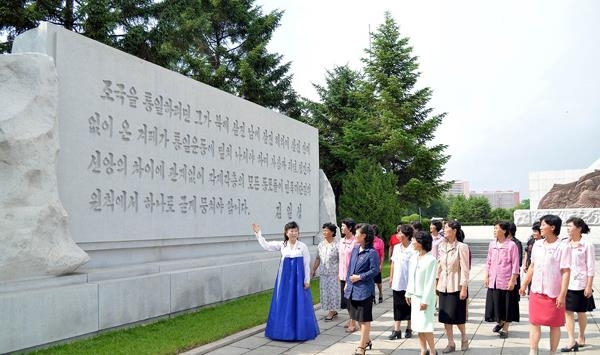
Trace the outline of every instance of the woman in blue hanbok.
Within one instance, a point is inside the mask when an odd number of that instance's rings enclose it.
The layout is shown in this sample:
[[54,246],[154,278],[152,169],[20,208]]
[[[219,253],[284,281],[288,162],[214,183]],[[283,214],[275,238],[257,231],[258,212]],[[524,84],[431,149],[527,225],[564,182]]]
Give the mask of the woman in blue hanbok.
[[299,230],[297,223],[292,221],[286,224],[284,228],[284,241],[266,241],[262,235],[260,225],[252,223],[252,228],[261,246],[268,251],[281,251],[282,256],[275,284],[265,332],[265,336],[273,340],[286,341],[303,341],[313,339],[319,334],[319,329],[314,311],[310,287],[310,255],[307,245],[298,240]]

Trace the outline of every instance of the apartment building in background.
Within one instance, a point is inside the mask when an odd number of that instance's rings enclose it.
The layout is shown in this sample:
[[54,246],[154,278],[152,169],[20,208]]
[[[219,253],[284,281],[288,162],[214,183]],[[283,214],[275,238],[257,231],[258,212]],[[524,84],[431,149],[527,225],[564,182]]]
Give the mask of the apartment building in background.
[[467,198],[470,196],[470,186],[468,181],[466,181],[456,180],[448,191],[447,193],[452,196],[463,195]]
[[480,193],[474,192],[471,193],[471,196],[481,196],[486,198],[489,202],[492,208],[513,208],[519,205],[520,201],[520,193],[513,191],[484,191]]

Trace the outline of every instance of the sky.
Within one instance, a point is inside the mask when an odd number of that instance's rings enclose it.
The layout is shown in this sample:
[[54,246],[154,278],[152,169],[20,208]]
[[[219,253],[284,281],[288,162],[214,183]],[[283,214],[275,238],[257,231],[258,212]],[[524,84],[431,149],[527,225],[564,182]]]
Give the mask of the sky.
[[323,84],[327,70],[348,64],[352,69],[362,69],[361,59],[369,45],[369,30],[374,31],[382,24],[385,11],[389,11],[399,26],[401,35],[408,38],[419,63],[419,86],[432,88],[433,94],[429,105],[437,113],[447,112],[447,116],[436,132],[435,142],[448,145],[446,153],[452,156],[445,167],[444,180],[468,180],[473,191],[513,190],[521,192],[521,199],[528,198],[528,175],[530,171],[585,169],[600,157],[600,21],[596,18],[600,10],[600,1],[591,0],[563,1],[556,0],[516,1],[455,0],[383,1],[327,0],[257,0],[255,4],[261,6],[265,12],[277,9],[286,11],[269,45],[269,50],[283,55],[285,61],[290,61],[294,88],[301,95],[313,100],[319,100],[312,83]]

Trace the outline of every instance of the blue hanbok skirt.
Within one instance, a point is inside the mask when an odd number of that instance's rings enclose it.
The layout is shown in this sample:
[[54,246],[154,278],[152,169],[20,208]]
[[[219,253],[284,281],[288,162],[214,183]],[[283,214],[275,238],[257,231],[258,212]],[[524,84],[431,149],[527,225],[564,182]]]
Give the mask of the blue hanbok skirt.
[[304,268],[303,257],[294,257],[296,258],[285,257],[280,264],[280,267],[275,284],[265,332],[265,336],[273,340],[286,341],[302,341],[314,339],[320,332],[314,310],[310,289],[304,289]]

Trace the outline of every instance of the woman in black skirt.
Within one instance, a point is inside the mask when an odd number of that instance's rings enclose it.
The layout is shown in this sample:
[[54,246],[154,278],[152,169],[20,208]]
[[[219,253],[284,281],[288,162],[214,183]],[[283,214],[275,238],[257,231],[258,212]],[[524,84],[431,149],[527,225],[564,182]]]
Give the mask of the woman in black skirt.
[[436,289],[439,293],[439,309],[438,318],[439,322],[443,323],[448,341],[447,345],[442,351],[442,353],[450,353],[456,351],[456,345],[454,340],[453,325],[457,326],[461,334],[461,345],[460,350],[464,351],[468,349],[468,339],[465,326],[467,315],[467,308],[468,288],[470,264],[470,252],[468,246],[462,242],[465,236],[460,224],[458,221],[449,221],[444,228],[444,232],[445,240],[440,243],[438,247],[438,259],[437,282]]
[[374,279],[379,271],[379,257],[377,253],[373,248],[374,235],[374,231],[370,224],[358,224],[355,235],[357,244],[352,251],[350,262],[348,269],[345,287],[345,296],[348,301],[347,304],[351,318],[359,323],[360,327],[360,340],[355,355],[364,355],[367,347],[372,348],[372,343],[370,337],[370,327],[373,320],[372,312],[374,293]]
[[[566,312],[565,323],[569,338],[567,346],[561,349],[561,352],[579,351],[577,348],[585,346],[585,331],[587,323],[587,317],[586,312],[591,311],[595,308],[592,290],[592,286],[595,269],[595,250],[594,246],[588,238],[582,238],[582,233],[585,234],[590,231],[589,226],[580,218],[576,217],[572,217],[567,220],[567,227],[569,238],[568,242],[571,252],[571,271],[565,306]],[[575,311],[577,314],[579,329],[579,337],[575,341],[574,318]]]
[[494,226],[494,232],[495,240],[489,244],[484,277],[484,287],[488,287],[485,308],[485,321],[497,323],[492,331],[499,334],[500,338],[507,338],[509,324],[514,321],[519,322],[519,298],[517,285],[517,278],[520,272],[520,258],[517,245],[509,237],[510,223],[505,221],[497,221]]

